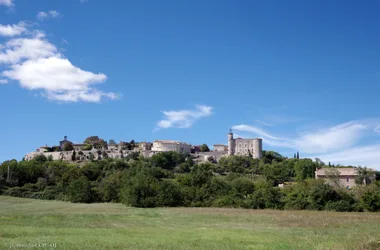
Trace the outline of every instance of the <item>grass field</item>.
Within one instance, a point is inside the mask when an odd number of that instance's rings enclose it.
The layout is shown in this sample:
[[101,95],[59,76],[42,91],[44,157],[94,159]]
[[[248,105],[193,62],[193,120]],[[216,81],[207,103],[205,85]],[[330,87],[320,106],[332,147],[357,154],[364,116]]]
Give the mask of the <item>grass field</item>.
[[28,249],[174,249],[303,249],[375,249],[380,248],[380,213],[347,213],[300,211],[249,210],[239,209],[197,208],[167,208],[145,209],[131,208],[118,204],[76,204],[54,201],[49,201],[15,198],[0,196],[0,249],[22,249],[28,246]]

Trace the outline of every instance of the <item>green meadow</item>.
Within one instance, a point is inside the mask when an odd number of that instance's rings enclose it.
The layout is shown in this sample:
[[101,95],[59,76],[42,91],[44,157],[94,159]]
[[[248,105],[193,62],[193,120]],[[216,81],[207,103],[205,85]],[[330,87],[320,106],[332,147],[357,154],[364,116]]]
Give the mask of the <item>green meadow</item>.
[[55,201],[48,201],[0,196],[0,249],[7,249],[174,249],[192,249],[336,249],[380,249],[380,213],[344,213],[320,211],[296,211],[254,210],[219,208],[157,208],[147,209],[127,207],[121,204],[111,203],[79,204]]

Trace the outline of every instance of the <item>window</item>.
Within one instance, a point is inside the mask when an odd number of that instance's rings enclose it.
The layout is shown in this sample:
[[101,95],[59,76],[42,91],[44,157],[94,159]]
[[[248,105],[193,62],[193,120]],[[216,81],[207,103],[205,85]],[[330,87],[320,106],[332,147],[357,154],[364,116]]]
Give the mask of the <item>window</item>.
[[350,180],[350,178],[348,177],[346,177],[346,181],[349,182]]

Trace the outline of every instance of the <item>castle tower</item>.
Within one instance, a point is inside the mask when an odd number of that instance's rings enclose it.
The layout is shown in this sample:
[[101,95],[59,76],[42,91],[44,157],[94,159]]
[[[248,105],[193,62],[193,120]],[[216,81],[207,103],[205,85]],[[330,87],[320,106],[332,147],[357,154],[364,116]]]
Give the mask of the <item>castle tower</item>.
[[254,148],[253,150],[254,154],[252,155],[254,159],[258,159],[262,158],[262,139],[260,138],[258,138],[253,141]]
[[230,130],[228,134],[228,155],[234,155],[235,147],[235,143],[233,137],[233,133],[231,129]]

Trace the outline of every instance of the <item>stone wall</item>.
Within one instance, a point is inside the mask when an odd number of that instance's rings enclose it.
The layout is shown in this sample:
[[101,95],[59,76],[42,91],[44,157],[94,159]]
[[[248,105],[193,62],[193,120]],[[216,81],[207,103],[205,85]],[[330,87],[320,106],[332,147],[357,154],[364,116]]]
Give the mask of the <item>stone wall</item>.
[[[87,161],[91,159],[93,154],[93,160],[100,160],[106,157],[106,156],[110,158],[119,159],[123,158],[135,152],[139,152],[143,157],[151,157],[155,154],[160,153],[155,151],[147,150],[140,151],[136,150],[123,150],[119,151],[109,150],[99,150],[94,149],[86,151],[87,150],[75,151],[75,161]],[[25,155],[24,159],[28,161],[31,160],[38,155],[44,155],[47,157],[51,156],[53,161],[54,160],[72,161],[74,151],[63,151],[59,152],[33,152]],[[194,162],[207,162],[210,156],[216,161],[219,161],[223,157],[228,156],[228,152],[210,151],[212,152],[202,152],[194,154],[190,154],[194,157]]]
[[[130,150],[113,151],[111,150],[99,150],[93,149],[91,150],[70,151],[52,152],[32,152],[26,155],[25,155],[24,159],[27,161],[31,160],[38,155],[43,155],[47,157],[51,156],[53,160],[55,160],[72,161],[74,152],[75,152],[75,161],[84,161],[89,160],[93,157],[94,160],[99,160],[104,158],[107,157],[116,159],[125,157],[134,152],[138,152],[140,151]],[[143,155],[147,154],[142,151]]]

